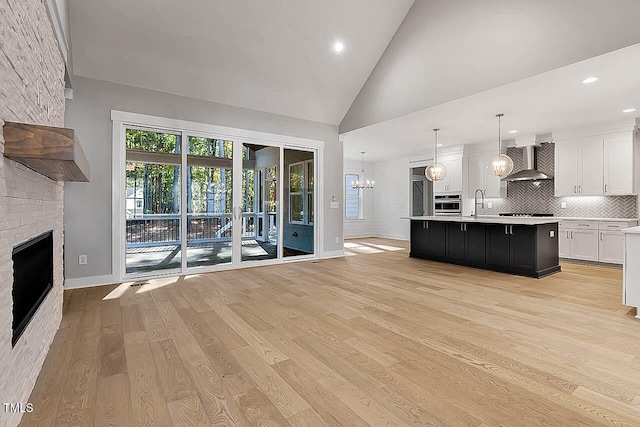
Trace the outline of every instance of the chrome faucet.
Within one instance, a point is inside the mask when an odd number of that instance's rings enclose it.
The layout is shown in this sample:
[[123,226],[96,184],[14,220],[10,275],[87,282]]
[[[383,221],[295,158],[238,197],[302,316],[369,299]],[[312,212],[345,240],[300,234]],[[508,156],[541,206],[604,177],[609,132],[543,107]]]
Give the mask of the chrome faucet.
[[[479,206],[479,203],[484,210],[484,194],[482,189],[478,189],[475,191],[474,200],[475,204],[474,205],[474,218],[478,218],[478,204]],[[481,200],[480,204],[478,201],[478,192],[480,192]]]

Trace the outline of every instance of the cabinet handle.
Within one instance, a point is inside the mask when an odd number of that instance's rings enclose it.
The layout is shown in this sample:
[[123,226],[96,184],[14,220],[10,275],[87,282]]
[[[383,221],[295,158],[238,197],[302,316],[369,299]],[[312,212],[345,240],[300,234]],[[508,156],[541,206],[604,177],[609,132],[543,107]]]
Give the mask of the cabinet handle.
[[603,234],[601,231],[600,235],[600,239],[602,242],[603,238]]
[[607,184],[605,184],[604,187],[604,191],[606,194],[607,190]]
[[573,239],[573,231],[570,232],[571,236],[571,239]]
[[589,226],[589,224],[579,224],[579,226]]
[[511,225],[510,228],[510,234],[513,235],[513,225]]
[[509,234],[508,231],[508,225],[505,225],[505,234]]
[[578,193],[581,193],[581,186],[582,185],[578,186]]
[[574,193],[578,194],[577,193],[577,186],[574,186]]
[[425,221],[427,231],[429,228],[429,222],[427,221]]
[[616,225],[607,225],[607,227],[612,228],[618,228],[618,226]]
[[464,231],[462,222],[460,225],[460,231],[463,232]]
[[569,233],[569,231],[566,231],[566,238],[569,239],[570,238]]
[[464,231],[467,232],[467,225],[465,222],[464,227]]

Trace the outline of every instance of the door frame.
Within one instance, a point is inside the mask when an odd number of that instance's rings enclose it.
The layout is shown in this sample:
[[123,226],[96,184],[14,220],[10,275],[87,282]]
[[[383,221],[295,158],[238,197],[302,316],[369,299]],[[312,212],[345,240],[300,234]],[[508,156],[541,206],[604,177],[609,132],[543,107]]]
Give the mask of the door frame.
[[[324,215],[323,196],[324,174],[324,141],[222,126],[121,111],[111,109],[112,131],[112,272],[115,281],[173,276],[185,274],[195,274],[255,266],[319,258],[323,247],[319,237],[324,229]],[[235,146],[245,143],[259,144],[276,147],[280,149],[279,173],[280,183],[278,191],[281,206],[283,199],[283,180],[284,149],[312,151],[314,155],[314,254],[283,258],[282,254],[283,230],[283,214],[279,213],[278,257],[274,259],[241,262],[241,254],[236,252],[236,245],[240,251],[240,241],[236,241],[235,235],[240,232],[238,227],[234,227],[233,252],[233,261],[227,264],[186,268],[185,247],[182,248],[182,268],[148,273],[126,274],[125,251],[125,239],[126,219],[124,214],[125,204],[122,192],[126,185],[125,163],[126,155],[125,132],[128,127],[145,128],[155,131],[179,133],[183,136],[190,134],[234,141]],[[186,229],[186,208],[186,193],[182,192],[181,231]],[[238,172],[234,164],[234,186],[242,181],[236,181],[236,175],[242,174],[242,166]],[[186,158],[186,150],[181,150],[184,165]],[[181,167],[181,180],[186,174],[186,169]],[[235,209],[237,199],[233,199]],[[236,155],[234,150],[234,162]]]

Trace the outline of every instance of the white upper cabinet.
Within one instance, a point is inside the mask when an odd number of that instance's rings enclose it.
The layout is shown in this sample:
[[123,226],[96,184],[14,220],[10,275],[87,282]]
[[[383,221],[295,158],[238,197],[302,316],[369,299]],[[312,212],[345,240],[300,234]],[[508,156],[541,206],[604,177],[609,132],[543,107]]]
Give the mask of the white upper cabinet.
[[475,197],[475,193],[477,189],[482,190],[484,196],[488,198],[502,198],[506,197],[506,182],[502,182],[499,177],[489,174],[488,163],[495,153],[491,152],[483,152],[479,153],[473,153],[469,154],[468,159],[467,190],[467,197],[471,198]]
[[449,181],[449,187],[447,191],[457,193],[461,193],[463,188],[463,166],[462,157],[458,156],[459,157],[453,157],[449,159],[448,169]]
[[601,136],[577,138],[566,142],[556,142],[555,155],[555,196],[630,195],[635,194],[636,190],[634,169],[637,153],[634,147],[634,133],[630,131]]
[[554,175],[555,195],[562,196],[577,195],[578,169],[578,148],[576,143],[565,144],[555,143],[555,171]]
[[594,140],[584,141],[578,145],[578,195],[599,195],[603,194],[604,188],[604,183],[603,172],[604,168],[603,157],[603,143],[601,138]]
[[604,138],[604,195],[628,195],[634,193],[634,160],[633,139],[632,135],[626,134],[618,134],[610,136]]
[[438,158],[438,162],[443,164],[446,167],[447,171],[445,178],[439,181],[435,181],[433,188],[435,194],[462,193],[463,181],[462,155],[446,155]]

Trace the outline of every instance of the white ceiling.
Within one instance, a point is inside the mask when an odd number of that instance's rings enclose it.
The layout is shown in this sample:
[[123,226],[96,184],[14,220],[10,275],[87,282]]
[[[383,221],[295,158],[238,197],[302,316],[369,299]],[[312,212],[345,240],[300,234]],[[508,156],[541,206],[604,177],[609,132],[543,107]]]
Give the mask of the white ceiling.
[[640,43],[640,0],[417,0],[340,125],[340,132],[345,132],[397,117],[507,84],[618,49]]
[[[340,122],[387,46],[414,0],[273,0],[269,1],[247,0],[69,0],[71,25],[73,73],[77,75],[267,112],[332,124]],[[345,45],[344,54],[336,55],[330,50],[335,39],[341,39]]]
[[[589,59],[510,84],[445,103],[394,119],[386,121],[343,134],[345,159],[360,159],[360,151],[366,151],[366,161],[377,161],[431,152],[434,139],[432,128],[440,127],[439,140],[444,146],[472,143],[487,143],[497,141],[497,120],[494,115],[499,112],[505,113],[503,120],[503,139],[513,138],[509,130],[518,130],[515,138],[525,138],[530,135],[603,123],[632,119],[640,114],[640,43],[632,46]],[[598,76],[598,81],[588,86],[581,81],[588,76]],[[635,113],[621,113],[625,108],[638,108]]]

